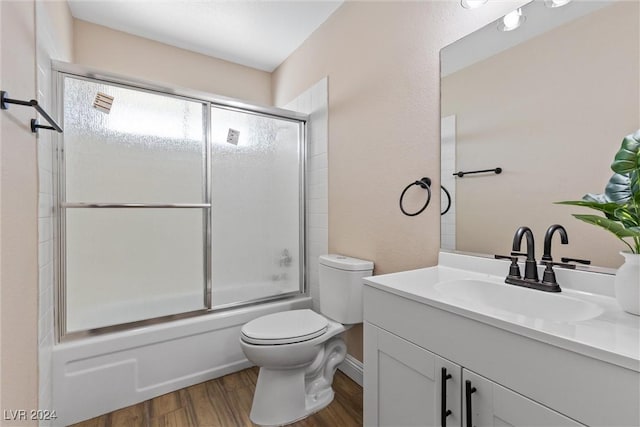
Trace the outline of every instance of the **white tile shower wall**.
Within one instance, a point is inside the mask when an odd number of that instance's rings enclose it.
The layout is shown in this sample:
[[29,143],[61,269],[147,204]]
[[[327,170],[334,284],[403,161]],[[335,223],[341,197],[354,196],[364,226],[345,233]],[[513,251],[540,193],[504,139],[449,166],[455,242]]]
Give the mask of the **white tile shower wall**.
[[[448,249],[455,249],[456,239],[456,226],[455,222],[456,214],[455,198],[456,194],[456,182],[453,173],[455,172],[456,164],[455,156],[456,152],[456,116],[452,115],[443,118],[441,122],[441,185],[445,187],[449,191],[451,198],[451,204],[450,208],[446,214],[442,216],[441,223],[441,248]],[[441,190],[442,210],[445,210],[447,201],[445,193]]]
[[313,308],[317,311],[319,307],[318,256],[328,253],[328,164],[327,157],[328,135],[328,79],[325,77],[283,107],[310,115],[308,127],[306,182],[307,212],[306,222],[307,244],[306,258],[307,274],[307,283],[313,302]]
[[[37,137],[39,186],[38,217],[39,251],[39,311],[38,332],[39,354],[39,408],[45,410],[55,410],[52,406],[52,351],[55,339],[54,334],[54,260],[55,227],[53,186],[54,178],[54,132],[47,130],[41,130]],[[37,100],[48,113],[53,111],[51,59],[68,61],[72,59],[66,56],[58,46],[55,40],[52,20],[42,2],[36,2],[36,28]],[[40,420],[40,426],[50,426],[50,421]],[[40,123],[44,120],[39,116]]]

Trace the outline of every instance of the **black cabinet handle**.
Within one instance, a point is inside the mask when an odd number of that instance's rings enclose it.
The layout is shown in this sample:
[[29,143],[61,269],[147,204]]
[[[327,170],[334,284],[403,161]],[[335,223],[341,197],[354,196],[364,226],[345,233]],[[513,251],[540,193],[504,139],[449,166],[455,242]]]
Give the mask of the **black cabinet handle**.
[[446,384],[447,380],[452,378],[451,374],[447,374],[447,370],[444,366],[441,369],[441,426],[446,427],[446,419],[452,412],[447,409],[446,397],[447,391],[447,386]]
[[478,390],[471,385],[471,381],[466,379],[465,384],[465,390],[466,412],[466,427],[473,427],[472,416],[472,406],[471,395]]

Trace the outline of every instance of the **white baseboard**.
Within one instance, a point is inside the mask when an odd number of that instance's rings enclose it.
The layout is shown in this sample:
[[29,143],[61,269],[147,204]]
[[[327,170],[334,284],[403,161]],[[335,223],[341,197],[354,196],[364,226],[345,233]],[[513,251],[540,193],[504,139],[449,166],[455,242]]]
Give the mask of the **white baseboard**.
[[358,360],[349,354],[348,353],[345,359],[338,367],[341,371],[355,382],[362,387],[363,383],[363,363]]

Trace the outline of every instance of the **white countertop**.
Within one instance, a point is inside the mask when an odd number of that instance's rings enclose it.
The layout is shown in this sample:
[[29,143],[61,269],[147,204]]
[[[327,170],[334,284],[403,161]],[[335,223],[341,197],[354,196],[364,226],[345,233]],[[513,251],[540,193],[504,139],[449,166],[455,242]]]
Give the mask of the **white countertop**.
[[[549,344],[640,372],[640,317],[622,311],[614,297],[610,297],[613,278],[609,275],[557,269],[558,281],[563,288],[561,293],[549,295],[574,298],[597,305],[603,311],[597,316],[586,320],[572,321],[557,321],[493,308],[489,306],[464,304],[438,290],[436,285],[443,282],[462,279],[474,279],[511,286],[503,283],[510,264],[499,261],[441,252],[440,265],[433,267],[365,278],[366,285],[481,322]],[[523,299],[531,292],[539,293],[544,291],[521,288],[517,288],[522,290]],[[503,270],[504,276],[492,274]],[[600,286],[602,293],[593,293]]]

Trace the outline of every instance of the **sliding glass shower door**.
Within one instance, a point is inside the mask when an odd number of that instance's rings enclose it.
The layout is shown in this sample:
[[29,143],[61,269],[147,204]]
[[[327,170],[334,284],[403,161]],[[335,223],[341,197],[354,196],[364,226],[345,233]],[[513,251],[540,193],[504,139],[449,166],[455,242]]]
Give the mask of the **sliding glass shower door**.
[[60,208],[58,227],[58,258],[57,325],[59,337],[111,330],[113,326],[146,324],[147,320],[169,319],[295,295],[304,292],[304,167],[305,121],[296,114],[268,108],[242,108],[209,99],[183,96],[95,78],[62,72],[58,76],[64,133],[58,144],[57,197]]
[[230,306],[300,292],[302,265],[302,238],[303,198],[301,193],[303,129],[299,121],[213,106],[211,114],[212,124],[212,210],[212,303],[214,308]]
[[209,205],[207,200],[205,103],[66,75],[63,79],[64,141],[63,182],[61,186],[64,228],[64,278],[66,298],[66,332],[81,331],[203,309],[206,295],[206,217]]

